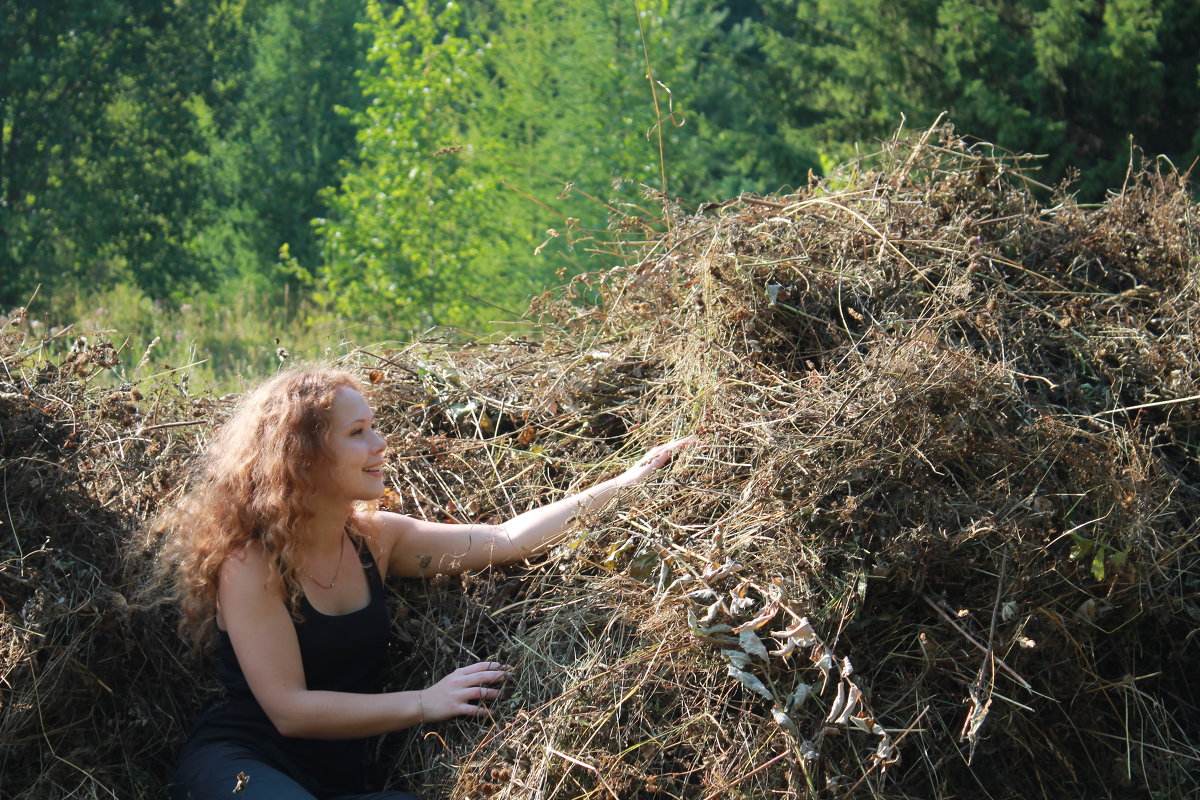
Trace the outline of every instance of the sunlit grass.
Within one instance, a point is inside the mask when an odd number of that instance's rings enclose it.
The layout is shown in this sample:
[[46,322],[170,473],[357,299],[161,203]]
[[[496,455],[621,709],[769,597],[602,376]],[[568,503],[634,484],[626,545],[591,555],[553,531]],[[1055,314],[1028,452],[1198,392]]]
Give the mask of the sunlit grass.
[[229,285],[219,292],[198,295],[174,306],[151,299],[135,287],[122,284],[93,293],[79,293],[70,299],[47,298],[29,308],[31,334],[42,339],[43,357],[54,362],[83,335],[90,345],[107,338],[118,351],[120,363],[96,379],[122,383],[135,383],[167,374],[187,381],[191,391],[221,393],[242,391],[247,384],[276,370],[284,360],[338,357],[360,344],[407,338],[412,334],[375,324],[342,320],[323,313],[305,301],[273,300],[247,286]]
[[120,363],[93,379],[104,382],[137,384],[150,379],[186,380],[191,392],[220,394],[243,391],[248,385],[278,369],[285,361],[336,358],[362,347],[377,354],[425,338],[463,341],[534,335],[532,325],[506,321],[478,323],[470,329],[440,327],[422,331],[405,324],[410,317],[397,310],[396,322],[339,317],[303,298],[298,300],[287,292],[257,290],[252,281],[228,284],[217,291],[199,294],[175,305],[153,299],[134,286],[121,284],[95,292],[42,289],[30,305],[26,327],[47,361],[58,362],[82,336],[90,346],[107,339],[116,348]]

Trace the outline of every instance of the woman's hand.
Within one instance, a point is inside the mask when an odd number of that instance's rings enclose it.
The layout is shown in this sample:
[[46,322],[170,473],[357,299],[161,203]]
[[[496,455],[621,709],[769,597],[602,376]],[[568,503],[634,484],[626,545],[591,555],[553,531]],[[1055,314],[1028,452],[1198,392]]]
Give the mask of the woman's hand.
[[627,486],[635,484],[643,480],[651,473],[667,462],[675,451],[692,444],[696,441],[696,436],[689,436],[684,438],[674,440],[651,449],[638,462],[623,473],[612,479],[612,483],[619,486]]
[[457,669],[432,686],[423,690],[417,695],[421,722],[437,722],[457,716],[487,717],[492,713],[478,701],[490,700],[500,696],[500,690],[486,686],[502,681],[512,667],[496,662],[481,662]]

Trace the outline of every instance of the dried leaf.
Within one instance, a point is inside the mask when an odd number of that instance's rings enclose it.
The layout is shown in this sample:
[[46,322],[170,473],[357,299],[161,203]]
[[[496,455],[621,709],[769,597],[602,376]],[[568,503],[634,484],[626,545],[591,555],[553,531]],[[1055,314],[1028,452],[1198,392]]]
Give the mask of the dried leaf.
[[704,641],[724,647],[731,646],[740,646],[739,640],[726,634],[733,631],[728,625],[717,625],[706,627],[701,626],[693,610],[689,608],[687,612],[689,628],[695,637]]
[[813,687],[809,684],[801,682],[795,688],[787,700],[786,705],[786,709],[790,712],[797,710],[803,705],[809,696]]
[[753,598],[749,597],[735,598],[730,604],[731,610],[734,614],[743,614],[749,612],[757,605],[757,601]]
[[815,666],[823,672],[827,679],[834,668],[834,662],[831,654],[823,648],[818,646],[813,652],[811,657]]
[[841,713],[833,722],[842,725],[848,724],[851,716],[857,707],[862,695],[861,691],[854,683],[848,683],[848,689],[846,693],[846,700],[845,705]]
[[1019,611],[1019,606],[1017,602],[1013,601],[1007,601],[1002,605],[1001,612],[1001,617],[1003,621],[1009,621],[1015,617]]
[[776,638],[784,639],[797,638],[799,646],[806,646],[817,643],[817,636],[806,616],[800,620],[798,624],[791,628],[786,630],[773,632],[771,635]]
[[840,716],[845,704],[845,683],[839,682],[836,696],[825,721],[831,723]]
[[705,570],[701,575],[701,579],[707,582],[715,582],[736,573],[744,570],[743,566],[731,560],[719,567],[711,567]]
[[628,537],[619,543],[615,543],[609,546],[605,559],[601,562],[604,567],[611,570],[618,569],[620,556],[636,544],[636,540],[632,537]]
[[865,732],[875,732],[876,729],[882,730],[873,717],[868,716],[864,713],[860,713],[849,717],[849,723],[855,727]]
[[960,736],[960,740],[968,740],[973,748],[977,741],[979,732],[989,713],[991,704],[991,697],[983,698],[973,689],[968,700],[969,708]]
[[884,770],[888,766],[893,765],[899,762],[899,754],[898,750],[892,743],[890,739],[885,736],[884,740],[880,742],[872,756],[881,766]]
[[1075,613],[1076,617],[1082,621],[1087,622],[1094,622],[1100,617],[1113,609],[1112,605],[1092,598],[1088,598],[1077,609]]
[[783,711],[777,708],[772,710],[772,718],[779,725],[795,735],[799,736],[799,731],[794,721]]
[[731,665],[743,670],[750,666],[750,658],[747,654],[740,650],[736,650],[726,649],[721,652],[729,661]]
[[743,650],[750,655],[762,661],[765,665],[769,665],[770,659],[767,649],[754,630],[746,629],[739,632],[739,642]]
[[[716,619],[721,609],[722,605],[721,601],[718,600],[709,606],[705,613],[699,620],[702,625],[711,625]],[[729,631],[733,631],[731,627]]]
[[756,617],[747,622],[743,623],[735,628],[735,632],[739,632],[749,629],[757,629],[762,627],[769,623],[777,614],[780,608],[780,602],[776,599],[772,599]]
[[798,645],[798,640],[795,638],[790,638],[785,642],[781,648],[770,652],[771,655],[786,658],[792,654]]
[[762,696],[769,701],[773,701],[774,697],[770,691],[760,679],[753,675],[730,664],[728,668],[728,674],[735,678],[747,688],[756,693]]

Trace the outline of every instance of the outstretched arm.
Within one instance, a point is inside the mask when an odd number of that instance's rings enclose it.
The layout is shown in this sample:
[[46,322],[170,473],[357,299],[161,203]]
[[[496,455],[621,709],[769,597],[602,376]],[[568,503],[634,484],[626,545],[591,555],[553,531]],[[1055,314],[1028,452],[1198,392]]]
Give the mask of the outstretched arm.
[[692,443],[694,438],[688,437],[669,442],[652,449],[634,465],[619,475],[576,494],[521,514],[499,525],[463,525],[434,523],[385,512],[380,513],[385,542],[391,543],[388,561],[390,574],[405,577],[467,571],[520,560],[544,551],[555,543],[571,518],[578,513],[602,506],[622,487],[636,484],[667,462],[675,451]]

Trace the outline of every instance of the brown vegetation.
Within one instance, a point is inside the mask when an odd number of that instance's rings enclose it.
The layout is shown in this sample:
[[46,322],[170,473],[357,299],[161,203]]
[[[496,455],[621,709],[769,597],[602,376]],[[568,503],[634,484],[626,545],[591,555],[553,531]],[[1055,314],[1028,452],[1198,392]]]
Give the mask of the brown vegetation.
[[[400,585],[393,599],[398,646],[395,688],[417,687],[468,661],[495,657],[518,667],[491,727],[465,721],[384,737],[375,778],[405,784],[429,798],[1040,797],[1184,798],[1200,779],[1200,699],[1193,676],[1200,663],[1200,546],[1197,535],[1200,367],[1193,320],[1200,312],[1200,214],[1183,177],[1149,163],[1133,170],[1123,191],[1098,208],[1081,208],[1059,193],[1040,203],[1017,160],[938,128],[792,196],[740,199],[695,217],[679,213],[622,267],[586,276],[536,304],[544,336],[538,341],[358,354],[390,445],[391,507],[441,520],[501,517],[595,480],[655,442],[694,431],[702,440],[656,481],[578,523],[564,546],[528,567]],[[138,569],[116,557],[226,406],[174,383],[99,389],[91,378],[114,354],[96,346],[51,366],[16,318],[4,334],[0,380],[0,453],[5,525],[0,525],[0,792],[5,796],[156,797],[206,674],[174,636],[170,610],[131,611],[125,601]]]

